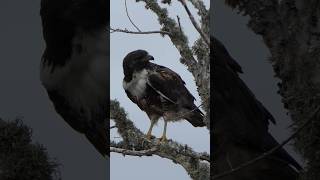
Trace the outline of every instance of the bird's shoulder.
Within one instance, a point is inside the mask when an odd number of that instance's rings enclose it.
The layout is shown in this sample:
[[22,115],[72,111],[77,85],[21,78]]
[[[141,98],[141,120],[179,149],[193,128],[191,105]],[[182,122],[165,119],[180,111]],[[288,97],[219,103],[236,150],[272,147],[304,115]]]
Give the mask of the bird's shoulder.
[[211,60],[214,60],[214,66],[217,67],[228,69],[230,72],[237,73],[243,73],[242,68],[239,64],[229,53],[225,47],[219,40],[214,37],[211,37],[211,41],[213,42],[211,48],[212,53],[213,51],[213,56],[211,56]]
[[149,79],[156,78],[154,79],[170,82],[174,82],[179,84],[183,84],[184,85],[185,83],[178,73],[177,73],[169,68],[161,65],[153,64],[155,63],[150,63],[147,69],[149,73]]
[[157,92],[162,96],[163,96],[167,99],[168,99],[172,102],[177,102],[179,98],[184,98],[188,99],[188,102],[193,102],[194,98],[195,99],[193,95],[189,92],[185,85],[185,83],[182,79],[179,74],[168,68],[167,67],[151,63],[149,69],[148,84]]

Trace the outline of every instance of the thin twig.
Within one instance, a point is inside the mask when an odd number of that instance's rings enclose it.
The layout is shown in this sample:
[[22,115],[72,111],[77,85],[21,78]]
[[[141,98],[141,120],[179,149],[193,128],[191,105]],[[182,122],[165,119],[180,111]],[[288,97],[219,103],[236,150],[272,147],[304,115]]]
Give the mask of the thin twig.
[[212,177],[215,179],[215,180],[231,174],[257,162],[258,161],[263,159],[268,156],[272,154],[281,148],[298,135],[313,119],[315,115],[319,112],[320,108],[319,106],[311,115],[309,119],[306,121],[304,123],[298,130],[285,140],[281,143],[270,150],[257,157],[242,164],[235,168],[225,172],[219,174]]
[[111,32],[110,30],[110,33],[119,32],[133,34],[162,34],[171,35],[171,33],[167,31],[138,31],[140,32],[134,31],[130,31],[126,29],[116,29],[110,28]]
[[134,24],[134,23],[131,19],[128,12],[127,5],[127,0],[125,0],[125,4],[126,14],[129,20],[134,27],[140,32],[142,31]]
[[146,150],[142,150],[138,151],[125,149],[121,148],[114,147],[110,147],[110,152],[120,153],[124,155],[139,156],[139,157],[144,156],[151,156],[159,149],[156,147],[154,147],[150,149]]
[[209,47],[210,47],[210,40],[208,36],[203,32],[198,24],[195,20],[195,19],[191,13],[185,1],[186,0],[179,0],[184,7],[192,23],[195,28],[199,33]]
[[180,17],[177,15],[178,24],[180,29],[181,34],[182,33],[182,29],[180,21]]

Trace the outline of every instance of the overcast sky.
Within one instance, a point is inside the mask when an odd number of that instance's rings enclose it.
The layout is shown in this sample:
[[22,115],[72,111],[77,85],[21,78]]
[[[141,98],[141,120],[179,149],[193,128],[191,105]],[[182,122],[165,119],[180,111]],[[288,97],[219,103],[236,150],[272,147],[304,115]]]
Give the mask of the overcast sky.
[[39,80],[39,67],[40,61],[44,48],[44,43],[42,39],[42,32],[39,13],[40,4],[40,0],[27,1],[23,0],[0,0],[0,20],[1,24],[0,35],[0,80],[1,84],[0,95],[0,117],[6,119],[12,120],[16,117],[22,117],[25,124],[32,128],[33,132],[33,139],[42,144],[47,148],[50,156],[56,158],[61,165],[60,168],[63,180],[86,180],[94,178],[98,180],[107,178],[107,163],[88,141],[84,136],[76,132],[68,125],[63,120],[55,111],[46,93]]
[[[145,133],[150,125],[150,121],[145,113],[128,99],[122,87],[123,72],[122,67],[122,61],[125,55],[133,50],[144,49],[148,51],[155,59],[154,63],[166,66],[178,73],[186,83],[187,87],[197,100],[196,105],[201,103],[197,92],[193,76],[187,71],[186,67],[179,62],[180,57],[179,53],[168,37],[164,38],[158,34],[152,35],[137,35],[118,33],[113,33],[111,36],[111,90],[111,97],[119,100],[121,104],[126,110],[130,118],[141,131]],[[116,180],[137,179],[146,180],[150,179],[155,180],[172,179],[189,180],[190,178],[182,167],[173,163],[172,161],[155,156],[151,157],[145,157],[141,158],[128,156],[124,157],[118,154],[111,153],[111,179]],[[210,142],[209,133],[206,128],[196,128],[186,121],[180,122],[168,123],[167,133],[167,137],[183,144],[187,144],[199,152],[205,151],[209,152]],[[144,2],[137,3],[134,1],[128,1],[128,10],[131,17],[135,24],[143,31],[155,30],[159,30],[160,26],[155,15],[151,11],[144,8]],[[111,27],[116,28],[126,28],[130,30],[135,30],[126,16],[124,0],[111,0]],[[172,4],[169,8],[169,15],[175,19],[179,15],[181,22],[181,26],[188,36],[191,44],[199,37],[192,25],[186,13],[180,3],[172,0]],[[158,124],[153,131],[156,136],[160,138],[163,128],[163,120],[160,120]],[[112,130],[111,139],[115,140],[118,135]],[[209,0],[205,0],[207,7],[209,7]],[[195,11],[191,12],[196,15]],[[189,4],[190,8],[193,7]]]

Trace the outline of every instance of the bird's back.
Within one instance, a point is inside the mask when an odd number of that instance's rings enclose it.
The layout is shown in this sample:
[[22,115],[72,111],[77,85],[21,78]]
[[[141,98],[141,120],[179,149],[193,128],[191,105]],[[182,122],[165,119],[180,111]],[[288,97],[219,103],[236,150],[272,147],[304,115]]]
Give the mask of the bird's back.
[[[269,122],[275,122],[273,117],[263,105],[258,101],[254,95],[246,85],[240,78],[238,74],[242,72],[241,68],[237,62],[231,57],[223,45],[216,39],[212,39],[214,48],[212,60],[214,65],[213,85],[214,113],[213,121],[214,143],[216,148],[215,152],[221,155],[222,151],[232,151],[232,149],[241,148],[240,152],[250,152],[257,156],[273,148],[278,145],[278,142],[269,134],[268,129]],[[289,164],[293,165],[296,169],[301,170],[300,166],[284,149],[280,148],[281,149],[271,155],[271,160],[267,156],[265,163],[284,163],[283,167],[287,166],[286,169],[291,168],[287,165]],[[287,171],[292,173],[295,177],[298,174],[292,169]],[[264,166],[274,170],[275,167],[264,165]]]

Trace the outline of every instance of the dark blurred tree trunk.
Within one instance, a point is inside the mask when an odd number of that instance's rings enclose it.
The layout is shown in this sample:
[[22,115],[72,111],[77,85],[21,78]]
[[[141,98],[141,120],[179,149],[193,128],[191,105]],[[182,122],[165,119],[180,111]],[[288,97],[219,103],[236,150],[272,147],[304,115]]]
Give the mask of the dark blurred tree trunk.
[[294,145],[307,162],[306,167],[306,172],[302,174],[302,179],[312,180],[316,179],[320,179],[320,137],[320,115],[319,111],[320,99],[320,26],[319,22],[320,18],[320,1],[316,0],[311,0],[307,1],[303,0],[257,0],[253,1],[243,0],[226,0],[225,2],[232,7],[237,9],[242,13],[250,17],[248,25],[255,33],[262,36],[271,53],[270,61],[272,64],[277,77],[281,79],[281,83],[279,83],[279,90],[284,106],[288,110],[291,117],[294,122],[293,129],[295,130],[302,126],[304,122],[312,118],[311,123],[302,130],[298,137],[294,139]]

